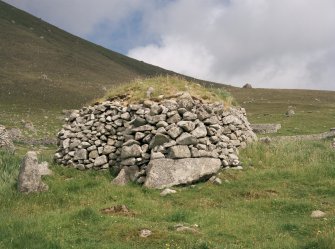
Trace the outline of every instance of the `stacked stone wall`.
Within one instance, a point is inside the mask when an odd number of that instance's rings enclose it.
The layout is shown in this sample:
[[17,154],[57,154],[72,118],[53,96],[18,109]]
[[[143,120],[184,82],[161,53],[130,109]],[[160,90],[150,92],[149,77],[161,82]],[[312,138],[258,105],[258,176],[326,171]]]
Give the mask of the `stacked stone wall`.
[[112,169],[116,174],[123,168],[130,172],[131,180],[140,183],[144,183],[146,175],[146,168],[151,160],[162,158],[176,159],[191,158],[213,158],[220,159],[222,167],[234,167],[240,165],[238,154],[238,149],[244,147],[257,138],[252,131],[243,108],[227,108],[221,103],[208,103],[193,97],[186,92],[169,98],[156,101],[147,100],[142,103],[134,104],[126,104],[120,101],[108,101],[92,106],[85,107],[80,110],[76,110],[67,118],[67,122],[58,134],[58,143],[59,147],[54,159],[59,163],[83,170],[87,169],[104,170]]

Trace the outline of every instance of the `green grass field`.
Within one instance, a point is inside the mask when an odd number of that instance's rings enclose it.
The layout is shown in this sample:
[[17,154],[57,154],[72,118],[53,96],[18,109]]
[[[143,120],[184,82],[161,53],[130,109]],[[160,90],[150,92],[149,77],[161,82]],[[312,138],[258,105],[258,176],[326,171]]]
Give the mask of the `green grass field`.
[[[195,188],[187,187],[175,187],[178,192],[173,196],[159,197],[159,190],[149,190],[136,185],[122,187],[111,185],[110,173],[84,172],[52,165],[54,175],[44,178],[50,188],[49,192],[29,195],[18,193],[15,188],[20,158],[0,151],[0,248],[186,248],[275,248],[328,249],[335,248],[335,168],[334,164],[335,156],[334,150],[330,149],[330,141],[300,143],[290,142],[271,145],[254,144],[242,152],[242,160],[245,164],[243,171],[225,171],[221,173],[222,185],[213,185],[209,183],[199,183]],[[106,215],[101,213],[101,209],[125,203],[135,216]],[[179,223],[199,226],[197,233],[175,231],[174,226]],[[311,212],[317,209],[327,212],[326,219],[310,219]],[[139,231],[144,228],[152,230],[153,235],[147,238],[139,238]],[[40,158],[50,160],[50,154],[46,153]]]
[[[254,89],[228,88],[229,92],[235,97],[239,104],[247,109],[248,118],[251,123],[279,123],[283,126],[276,135],[290,135],[313,134],[327,131],[331,128],[335,127],[335,91],[299,90],[277,89]],[[285,113],[290,105],[297,114],[292,117],[286,117]]]

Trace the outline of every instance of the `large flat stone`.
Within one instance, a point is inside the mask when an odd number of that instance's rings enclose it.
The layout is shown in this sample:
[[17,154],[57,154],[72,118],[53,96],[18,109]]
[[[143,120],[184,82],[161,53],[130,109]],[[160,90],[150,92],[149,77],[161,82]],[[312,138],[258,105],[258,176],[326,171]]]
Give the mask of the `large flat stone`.
[[171,159],[155,159],[150,161],[148,165],[146,181],[145,180],[144,186],[150,188],[155,188],[160,189],[177,185],[185,185],[193,183],[198,181],[201,179],[208,178],[213,175],[219,171],[221,167],[221,163],[220,159],[208,158],[186,158],[177,160]]

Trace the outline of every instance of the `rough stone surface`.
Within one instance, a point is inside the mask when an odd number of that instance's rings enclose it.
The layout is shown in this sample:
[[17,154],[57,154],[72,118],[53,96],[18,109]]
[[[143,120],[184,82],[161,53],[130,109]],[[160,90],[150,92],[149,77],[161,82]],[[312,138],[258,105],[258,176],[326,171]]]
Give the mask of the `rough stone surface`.
[[168,143],[170,140],[169,136],[162,134],[156,134],[153,138],[149,146],[149,148],[153,148],[157,146],[163,145],[164,143]]
[[174,126],[168,130],[168,132],[169,136],[173,139],[176,139],[183,131],[180,127]]
[[196,129],[191,132],[191,134],[197,138],[199,138],[206,137],[207,133],[207,129],[205,125],[201,123],[201,124],[198,125]]
[[289,108],[287,112],[284,114],[288,117],[291,117],[295,115],[295,111],[294,110]]
[[133,157],[137,157],[141,156],[142,150],[140,146],[136,144],[134,144],[130,146],[124,146],[122,149],[121,155],[121,159],[125,159]]
[[163,190],[160,194],[161,197],[162,195],[162,197],[176,193],[177,193],[177,191],[172,189],[167,188]]
[[97,157],[94,161],[94,167],[102,166],[103,165],[107,163],[108,161],[107,162],[107,157],[105,155]]
[[15,148],[9,133],[8,132],[5,127],[5,126],[0,125],[0,149],[3,149],[12,152],[16,149]]
[[318,210],[316,210],[312,212],[310,216],[312,218],[322,218],[326,216],[326,213],[322,211]]
[[41,176],[50,173],[46,168],[47,167],[47,163],[41,163],[43,164],[39,166],[36,152],[32,151],[28,151],[21,163],[20,170],[20,171],[18,179],[18,191],[30,193],[31,192],[39,192],[46,191],[48,190],[48,186],[44,183],[42,181]]
[[74,154],[74,160],[86,160],[87,158],[87,151],[84,149],[81,149],[77,150]]
[[186,132],[185,132],[180,135],[181,136],[176,139],[177,144],[184,145],[192,145],[197,143],[197,141],[196,137]]
[[152,231],[147,229],[142,229],[139,234],[140,237],[144,238],[148,237],[152,235]]
[[169,157],[173,159],[186,158],[187,158],[191,157],[191,153],[189,147],[185,145],[176,145],[178,146],[174,146],[170,147],[169,152]]
[[112,184],[123,186],[129,183],[130,181],[129,175],[127,174],[126,169],[122,168],[117,177],[112,180]]
[[192,233],[196,233],[200,232],[198,230],[198,225],[195,224],[191,226],[187,226],[182,224],[178,224],[173,227],[175,228],[177,232],[185,232]]
[[189,132],[193,131],[195,129],[195,125],[194,122],[190,121],[181,121],[176,124],[184,130],[184,131]]
[[207,158],[188,158],[186,159],[180,159],[176,160],[168,159],[159,159],[151,160],[148,166],[147,171],[147,177],[144,186],[151,188],[156,188],[160,189],[183,184],[190,184],[198,181],[204,178],[207,178],[218,172],[221,166],[221,162],[219,159]]
[[43,162],[38,165],[39,174],[42,176],[48,175],[52,175],[52,171],[49,168],[49,166],[48,162]]
[[277,133],[277,131],[281,128],[281,124],[251,124],[251,127],[253,131],[257,134]]

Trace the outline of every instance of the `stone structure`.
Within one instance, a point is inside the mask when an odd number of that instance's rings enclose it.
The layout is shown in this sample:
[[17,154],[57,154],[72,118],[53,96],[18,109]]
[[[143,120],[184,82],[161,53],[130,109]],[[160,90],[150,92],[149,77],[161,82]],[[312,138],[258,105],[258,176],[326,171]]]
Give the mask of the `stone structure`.
[[25,156],[22,161],[19,174],[18,181],[18,190],[21,192],[28,192],[26,193],[35,192],[40,192],[48,190],[48,186],[44,183],[42,181],[41,177],[45,175],[50,175],[53,173],[48,168],[48,163],[46,162],[38,163],[37,154],[33,151],[29,151]]
[[273,133],[277,133],[277,131],[281,128],[281,124],[251,124],[251,127],[253,131],[257,134],[264,134]]
[[241,88],[246,88],[251,89],[252,87],[252,85],[248,83],[242,86],[244,87]]
[[4,149],[8,151],[13,152],[15,149],[15,147],[11,139],[10,135],[6,129],[5,126],[0,125],[0,149]]
[[[243,147],[256,138],[247,120],[245,110],[241,108],[226,108],[220,103],[205,103],[201,100],[194,98],[187,93],[181,93],[172,97],[163,99],[158,102],[146,100],[141,103],[128,105],[120,101],[108,101],[72,112],[63,128],[58,134],[58,142],[59,148],[55,156],[55,162],[82,170],[89,169],[106,170],[111,168],[116,174],[121,174],[116,181],[123,184],[130,180],[149,186],[147,175],[152,175],[150,169],[156,169],[155,165],[167,162],[175,167],[182,163],[187,168],[185,162],[191,167],[196,164],[190,160],[206,158],[215,162],[215,170],[207,174],[202,173],[207,171],[199,166],[200,171],[193,174],[200,177],[210,176],[221,167],[236,166],[240,164],[238,157],[238,148]],[[184,184],[195,181],[188,179],[184,182],[179,179],[173,179],[180,184]],[[170,186],[167,182],[163,185]]]

